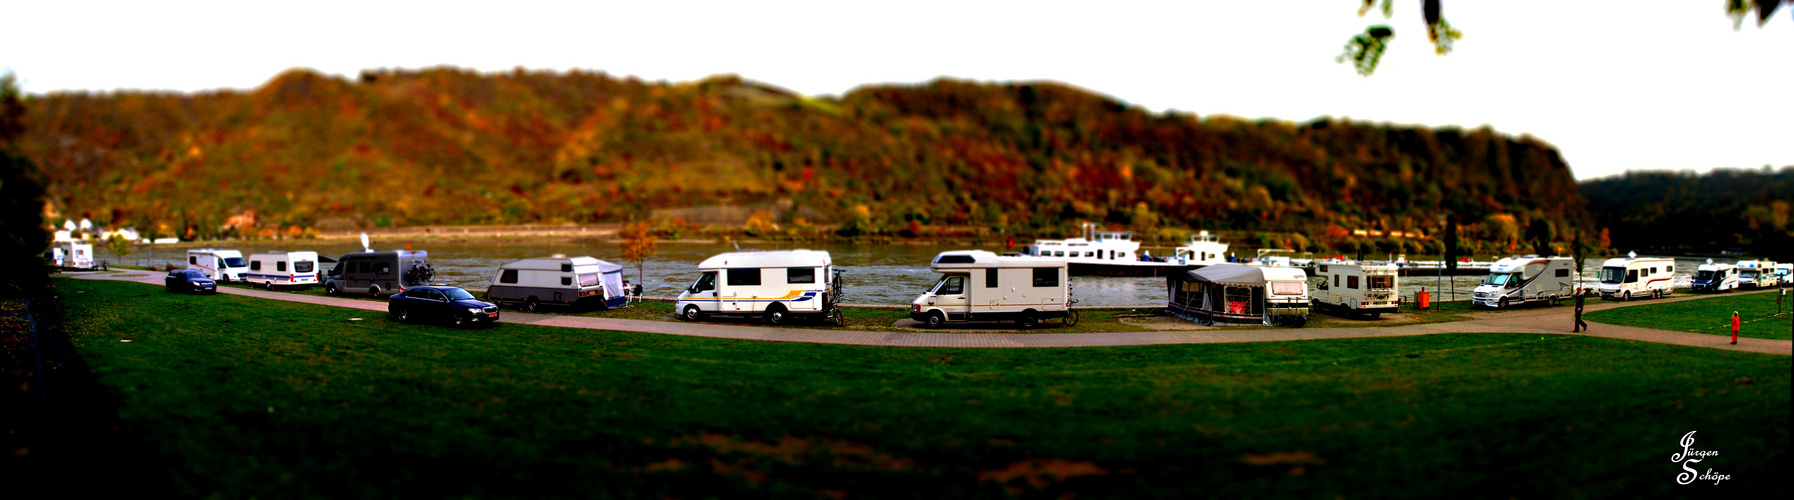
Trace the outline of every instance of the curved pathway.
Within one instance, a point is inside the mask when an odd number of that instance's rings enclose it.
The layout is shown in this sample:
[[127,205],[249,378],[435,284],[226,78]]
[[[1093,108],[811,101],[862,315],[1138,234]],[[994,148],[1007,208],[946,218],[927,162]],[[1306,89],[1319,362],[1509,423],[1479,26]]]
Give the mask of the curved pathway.
[[[1580,335],[1794,356],[1794,341],[1739,337],[1738,345],[1729,345],[1729,336],[1714,335],[1592,323],[1592,331],[1572,334],[1573,307],[1549,307],[1509,311],[1469,313],[1466,321],[1375,327],[1127,332],[1083,333],[978,333],[877,332],[830,329],[778,328],[720,324],[640,320],[506,312],[500,322],[550,326],[750,340],[860,345],[935,347],[1026,347],[1047,348],[1245,342],[1412,336],[1445,333],[1503,333]],[[385,303],[358,299],[327,297],[220,286],[220,293],[385,312]],[[163,274],[138,271],[118,273],[73,273],[76,279],[131,281],[161,286]],[[1703,298],[1686,294],[1672,298],[1630,302],[1605,302],[1595,299],[1584,308],[1588,311]]]

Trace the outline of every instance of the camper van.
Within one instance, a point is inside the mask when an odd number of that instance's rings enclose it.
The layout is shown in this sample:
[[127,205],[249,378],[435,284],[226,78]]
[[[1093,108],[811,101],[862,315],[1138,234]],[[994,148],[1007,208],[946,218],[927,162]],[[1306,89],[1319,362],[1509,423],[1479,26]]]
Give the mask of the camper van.
[[187,251],[187,269],[200,271],[208,278],[221,282],[241,281],[245,279],[244,275],[248,272],[248,262],[239,251],[222,249],[195,249]]
[[1395,265],[1348,262],[1322,262],[1315,265],[1316,275],[1321,280],[1314,286],[1313,301],[1317,309],[1323,308],[1368,315],[1374,319],[1384,313],[1394,313],[1398,311],[1400,300],[1398,289],[1398,271]]
[[1739,272],[1735,265],[1729,264],[1712,264],[1709,259],[1709,263],[1698,266],[1691,285],[1692,291],[1717,292],[1739,289]]
[[373,296],[389,295],[401,291],[407,287],[426,284],[435,276],[425,251],[402,251],[369,251],[344,254],[329,272],[325,282],[325,293],[332,295],[343,293],[366,293]]
[[1221,263],[1167,276],[1169,298],[1166,311],[1172,315],[1211,325],[1221,323],[1277,325],[1300,327],[1305,325],[1310,311],[1310,297],[1307,290],[1307,273],[1300,268],[1259,266],[1227,263]]
[[55,243],[52,251],[54,264],[62,267],[87,269],[95,267],[93,248],[91,244],[68,241]]
[[244,281],[251,284],[261,284],[271,290],[278,286],[306,286],[318,284],[321,270],[318,266],[318,254],[312,251],[273,251],[255,253],[249,256],[247,269],[242,276]]
[[1774,266],[1774,272],[1778,279],[1781,286],[1786,286],[1794,283],[1794,263],[1779,263]]
[[1573,260],[1565,257],[1548,257],[1527,256],[1500,259],[1492,265],[1489,276],[1473,290],[1472,305],[1505,309],[1511,306],[1535,302],[1554,301],[1571,297],[1574,291]]
[[762,317],[770,324],[783,324],[796,316],[808,316],[828,320],[839,326],[844,321],[836,305],[841,298],[841,271],[834,269],[828,251],[785,250],[781,251],[750,251],[723,253],[704,260],[699,265],[700,276],[676,301],[675,308],[685,320],[696,320],[710,315]]
[[1063,318],[1068,325],[1076,323],[1076,315],[1070,311],[1068,267],[1064,259],[1033,257],[1003,257],[988,251],[969,250],[941,252],[931,263],[931,269],[943,275],[936,283],[912,302],[910,318],[931,327],[939,327],[951,321],[1014,321],[1024,328],[1036,327],[1042,318]]
[[1603,299],[1629,300],[1634,297],[1647,297],[1658,298],[1672,293],[1675,266],[1673,259],[1665,258],[1628,258],[1612,258],[1604,262],[1599,273],[1599,284],[1596,289]]
[[1739,261],[1736,265],[1739,275],[1739,284],[1741,288],[1771,288],[1779,285],[1779,279],[1774,275],[1775,263],[1771,261],[1753,260],[1749,261]]
[[597,303],[606,309],[624,306],[627,301],[622,285],[622,266],[587,256],[525,259],[501,265],[488,287],[485,299],[496,304],[516,306],[533,312],[542,304],[573,306],[584,303]]

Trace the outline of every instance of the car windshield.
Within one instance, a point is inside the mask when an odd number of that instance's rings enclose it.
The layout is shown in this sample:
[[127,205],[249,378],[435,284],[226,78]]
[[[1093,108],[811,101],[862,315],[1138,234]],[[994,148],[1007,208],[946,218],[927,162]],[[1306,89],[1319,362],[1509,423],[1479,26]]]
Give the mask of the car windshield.
[[240,257],[229,257],[224,259],[225,263],[227,267],[236,268],[244,267],[247,265],[244,259]]
[[1601,269],[1599,276],[1602,283],[1616,284],[1621,283],[1625,275],[1625,269],[1621,267],[1605,267]]
[[1484,285],[1489,285],[1502,286],[1507,284],[1511,281],[1517,281],[1518,278],[1517,273],[1499,273],[1497,274],[1491,274],[1481,283]]
[[440,290],[445,293],[450,300],[471,300],[475,298],[474,296],[462,289],[458,288],[449,288]]

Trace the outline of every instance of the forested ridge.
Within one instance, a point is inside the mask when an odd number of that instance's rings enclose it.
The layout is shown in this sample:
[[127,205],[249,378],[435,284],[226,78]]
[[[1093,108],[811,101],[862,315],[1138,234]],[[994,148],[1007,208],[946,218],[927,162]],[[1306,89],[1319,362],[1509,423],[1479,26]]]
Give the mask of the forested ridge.
[[1767,168],[1753,170],[1720,169],[1704,174],[1664,171],[1639,171],[1583,182],[1580,187],[1602,227],[1611,228],[1611,246],[1618,251],[1706,253],[1736,248],[1785,262],[1794,259],[1794,205],[1794,167]]
[[[708,206],[775,207],[770,216],[781,223],[837,224],[841,235],[928,232],[937,228],[978,228],[1021,236],[1070,235],[1084,219],[1159,236],[1200,229],[1262,232],[1264,243],[1323,251],[1368,242],[1354,230],[1418,232],[1426,237],[1390,245],[1436,245],[1446,216],[1465,224],[1460,233],[1470,247],[1502,252],[1536,242],[1565,242],[1597,230],[1572,174],[1554,147],[1536,138],[1508,136],[1489,129],[1423,128],[1322,119],[1304,123],[1150,112],[1113,98],[1055,83],[979,83],[945,79],[918,85],[867,85],[839,97],[808,97],[730,76],[683,83],[649,82],[591,72],[476,72],[445,68],[414,71],[368,71],[351,80],[300,70],[285,72],[253,91],[57,93],[27,97],[27,131],[18,149],[40,166],[53,209],[107,223],[204,238],[259,231],[445,224],[576,223],[640,221],[659,209]],[[226,217],[254,210],[255,226],[224,230]]]

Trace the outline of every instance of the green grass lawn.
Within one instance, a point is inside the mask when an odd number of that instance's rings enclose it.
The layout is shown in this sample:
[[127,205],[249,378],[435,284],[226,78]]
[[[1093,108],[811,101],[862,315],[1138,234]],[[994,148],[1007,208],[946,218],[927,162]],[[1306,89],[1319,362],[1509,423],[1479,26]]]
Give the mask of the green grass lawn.
[[1685,432],[1699,429],[1701,447],[1723,451],[1706,464],[1734,477],[1719,490],[1759,487],[1787,493],[1790,358],[1584,337],[1461,334],[1381,339],[1080,349],[883,348],[739,341],[505,324],[474,330],[392,323],[379,313],[223,295],[182,296],[141,284],[57,279],[65,328],[101,383],[118,394],[122,421],[160,454],[151,463],[187,496],[458,497],[556,496],[697,497],[914,496],[1252,497],[1625,496],[1680,494],[1668,458]]
[[1584,315],[1584,319],[1591,322],[1729,336],[1732,311],[1738,311],[1742,322],[1739,335],[1745,337],[1788,340],[1792,337],[1791,330],[1794,326],[1794,299],[1794,294],[1789,296],[1780,307],[1782,315],[1775,318],[1777,310],[1776,295],[1772,293],[1756,294],[1724,294],[1695,300],[1639,305],[1591,312]]

